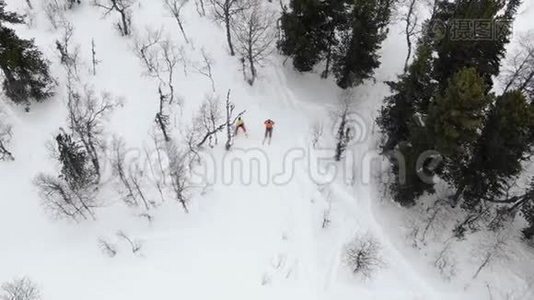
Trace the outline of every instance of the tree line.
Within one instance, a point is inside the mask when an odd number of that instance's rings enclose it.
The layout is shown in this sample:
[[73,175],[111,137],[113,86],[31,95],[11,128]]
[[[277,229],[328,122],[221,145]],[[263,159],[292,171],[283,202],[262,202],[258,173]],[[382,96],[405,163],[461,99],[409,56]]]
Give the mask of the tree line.
[[[450,194],[448,199],[451,206],[463,208],[467,216],[455,229],[455,235],[462,237],[468,230],[477,228],[480,223],[496,228],[512,220],[521,213],[530,224],[523,232],[527,238],[534,234],[533,188],[516,187],[516,181],[525,173],[524,165],[532,156],[532,147],[534,143],[534,106],[528,89],[533,82],[527,67],[515,65],[515,72],[508,72],[506,88],[502,93],[493,92],[493,79],[499,76],[512,31],[512,24],[520,4],[518,0],[499,1],[495,0],[462,0],[448,1],[436,0],[431,18],[424,22],[422,33],[418,40],[414,59],[397,81],[387,82],[393,94],[386,97],[377,122],[384,136],[381,148],[384,154],[390,158],[394,179],[389,188],[394,199],[402,205],[409,206],[415,205],[423,194],[434,194],[438,177],[449,186]],[[459,32],[461,22],[472,22],[483,19],[486,27],[493,35],[481,37],[484,32]],[[529,60],[523,54],[521,62]]]

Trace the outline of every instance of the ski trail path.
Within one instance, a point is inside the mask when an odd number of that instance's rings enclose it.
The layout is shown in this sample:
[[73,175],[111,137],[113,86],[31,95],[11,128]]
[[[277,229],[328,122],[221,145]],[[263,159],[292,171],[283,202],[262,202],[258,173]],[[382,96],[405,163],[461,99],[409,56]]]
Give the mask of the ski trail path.
[[[315,291],[316,299],[329,299],[338,282],[342,266],[341,258],[344,245],[357,232],[364,233],[368,231],[379,237],[388,263],[395,266],[394,270],[404,270],[397,279],[399,286],[408,282],[410,286],[409,290],[414,298],[436,298],[436,293],[427,283],[425,279],[412,267],[407,259],[402,253],[390,240],[383,238],[388,236],[385,230],[375,218],[371,206],[372,197],[370,187],[358,182],[351,193],[351,187],[338,182],[334,182],[328,186],[329,192],[334,200],[332,209],[342,214],[337,237],[323,237],[329,233],[321,232],[321,211],[311,203],[311,193],[305,193],[305,188],[297,189],[308,186],[308,190],[318,188],[310,179],[309,174],[311,166],[305,162],[296,172],[288,194],[295,195],[290,201],[288,220],[290,229],[287,234],[290,252],[289,257],[294,256],[293,260],[299,268],[298,275],[304,284],[309,284],[308,288]],[[270,78],[277,78],[273,84],[281,106],[285,106],[285,112],[290,115],[297,116],[306,112],[298,109],[304,104],[299,105],[299,101],[291,89],[287,87],[287,78],[283,68],[275,68],[275,74]],[[306,128],[299,128],[303,135],[298,139],[284,139],[286,149],[297,147],[308,151],[306,140],[308,133]],[[360,144],[355,151],[370,150],[368,144]],[[326,247],[320,243],[330,243]],[[363,166],[357,165],[358,170]],[[312,154],[306,151],[306,155]]]

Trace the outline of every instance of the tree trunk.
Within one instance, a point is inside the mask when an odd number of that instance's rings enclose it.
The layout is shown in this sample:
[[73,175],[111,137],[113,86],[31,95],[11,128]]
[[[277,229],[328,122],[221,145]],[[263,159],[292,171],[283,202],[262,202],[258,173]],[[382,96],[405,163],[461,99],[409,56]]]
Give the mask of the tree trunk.
[[226,151],[230,150],[230,149],[232,145],[232,141],[231,122],[230,120],[231,116],[231,104],[229,99],[230,95],[230,89],[227,94],[226,105],[226,117],[227,137],[227,141],[225,147]]
[[130,34],[129,29],[128,18],[127,13],[123,10],[121,11],[120,11],[122,23],[123,29],[123,34],[124,36],[128,36]]
[[252,51],[252,45],[249,45],[248,54],[248,58],[250,66],[251,75],[251,79],[249,80],[249,84],[252,86],[254,84],[256,77],[256,71],[255,66],[254,59]]
[[464,185],[466,184],[461,184],[457,190],[455,194],[452,198],[452,202],[451,205],[453,208],[456,207],[458,203],[460,198],[464,191],[466,186]]
[[235,56],[235,52],[233,46],[231,36],[231,30],[230,21],[229,8],[227,7],[225,7],[225,24],[226,28],[227,40],[230,51],[231,56]]
[[164,136],[165,141],[168,142],[170,141],[170,138],[167,133],[165,123],[163,122],[165,122],[162,118],[162,117],[161,113],[157,113],[156,116],[156,121],[161,129]]

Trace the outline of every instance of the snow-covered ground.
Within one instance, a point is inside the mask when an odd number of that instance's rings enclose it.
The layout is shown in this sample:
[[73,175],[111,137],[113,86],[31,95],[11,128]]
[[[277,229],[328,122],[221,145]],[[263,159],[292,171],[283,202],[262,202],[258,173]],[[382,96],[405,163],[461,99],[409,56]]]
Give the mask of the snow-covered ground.
[[[201,49],[205,49],[215,62],[213,70],[217,93],[223,100],[229,88],[237,110],[244,110],[249,136],[237,136],[232,152],[227,155],[222,144],[204,154],[212,160],[207,173],[215,176],[213,184],[190,200],[190,214],[185,214],[178,204],[170,200],[153,212],[151,224],[121,204],[119,196],[110,189],[99,196],[104,206],[97,211],[97,220],[78,223],[53,220],[43,210],[32,180],[38,172],[55,172],[46,144],[66,124],[64,86],[51,101],[33,106],[29,113],[2,100],[14,129],[12,151],[16,157],[15,162],[2,162],[0,166],[0,283],[26,275],[39,284],[44,300],[192,299],[534,299],[534,251],[513,235],[510,256],[486,268],[476,279],[471,279],[482,259],[476,252],[480,241],[486,239],[482,233],[463,241],[450,241],[450,231],[437,229],[425,245],[413,248],[409,221],[416,218],[417,209],[410,211],[398,207],[382,198],[383,186],[373,180],[368,182],[367,161],[376,156],[377,133],[373,121],[388,90],[382,82],[395,79],[404,61],[404,43],[399,26],[393,26],[384,46],[381,68],[377,72],[377,83],[358,87],[353,96],[357,115],[354,120],[361,131],[360,141],[350,146],[357,166],[347,176],[342,173],[342,164],[316,163],[332,156],[331,135],[336,132],[331,116],[342,94],[330,80],[321,80],[317,74],[298,74],[275,53],[260,71],[260,77],[252,88],[243,80],[239,61],[229,56],[223,29],[207,17],[199,17],[191,0],[184,10],[185,28],[193,43],[184,44],[174,19],[163,9],[161,0],[141,0],[132,13],[136,32],[142,33],[145,27],[159,28],[184,48],[190,62],[185,74],[179,67],[175,84],[185,106],[176,115],[174,133],[180,135],[210,88],[210,82],[191,67],[201,56]],[[105,16],[97,8],[85,4],[66,15],[75,27],[75,43],[80,45],[83,80],[99,91],[108,91],[124,103],[112,113],[107,133],[122,136],[132,149],[140,149],[151,142],[150,133],[158,106],[157,81],[141,74],[145,71],[132,51],[133,39],[121,37],[114,28],[115,15]],[[344,246],[356,235],[373,235],[380,243],[384,265],[368,280],[352,275],[342,260]],[[41,10],[36,8],[32,27],[16,26],[23,37],[33,37],[53,63],[53,74],[62,82],[65,72],[59,64],[54,43],[61,34],[53,30]],[[447,281],[433,265],[437,255],[448,242],[454,254],[454,275]],[[517,33],[532,25],[534,4],[526,0],[517,24]],[[310,146],[310,128],[317,122],[323,123],[325,133],[317,151]],[[263,121],[269,117],[276,122],[272,145],[262,145]],[[136,256],[116,234],[119,230],[144,243],[142,249]],[[98,246],[100,237],[117,244],[118,254],[114,258],[106,257]],[[99,63],[97,77],[89,76],[91,41],[94,37]],[[227,169],[233,158],[244,160],[246,171],[243,178]],[[339,168],[336,178],[325,184],[320,174],[327,165]],[[24,0],[7,0],[9,10],[23,11]],[[250,182],[246,176],[249,165],[255,170]],[[331,222],[323,229],[325,212]],[[255,159],[260,163],[260,173],[255,168]]]

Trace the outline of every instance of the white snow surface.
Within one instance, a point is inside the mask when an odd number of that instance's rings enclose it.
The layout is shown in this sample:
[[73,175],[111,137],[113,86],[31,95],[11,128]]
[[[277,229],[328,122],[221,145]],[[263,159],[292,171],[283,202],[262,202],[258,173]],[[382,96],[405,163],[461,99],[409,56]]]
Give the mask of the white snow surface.
[[[40,8],[35,9],[33,26],[15,25],[18,34],[33,38],[51,62],[53,74],[61,84],[57,95],[48,102],[33,106],[28,114],[2,97],[1,102],[13,126],[14,137],[11,148],[16,158],[15,162],[2,162],[0,166],[0,283],[26,275],[38,284],[44,300],[230,299],[534,299],[534,251],[517,236],[512,236],[510,256],[490,265],[475,279],[471,278],[482,260],[475,250],[486,233],[476,234],[463,241],[450,240],[450,228],[438,228],[425,245],[414,248],[409,236],[409,221],[417,218],[417,209],[403,209],[382,197],[383,185],[374,180],[366,181],[365,158],[376,157],[378,134],[373,121],[388,90],[382,81],[394,80],[403,67],[405,44],[399,25],[393,25],[382,50],[382,65],[376,74],[376,83],[370,82],[356,89],[353,98],[365,136],[349,148],[356,158],[356,176],[344,177],[340,171],[330,184],[317,184],[316,159],[331,157],[335,129],[330,116],[342,94],[331,80],[323,80],[316,74],[300,74],[292,70],[291,63],[274,52],[259,71],[260,77],[252,88],[243,79],[238,59],[228,55],[224,30],[208,17],[199,17],[191,0],[184,10],[185,28],[193,44],[185,44],[173,19],[158,0],[139,0],[133,11],[133,23],[138,33],[145,27],[162,28],[177,44],[183,46],[191,62],[199,61],[202,47],[213,57],[217,93],[223,100],[229,88],[237,110],[244,110],[249,136],[238,136],[231,154],[225,152],[223,143],[205,151],[216,163],[208,172],[217,175],[214,185],[190,199],[190,214],[184,213],[179,204],[171,200],[152,212],[154,219],[150,224],[124,205],[112,187],[103,188],[99,198],[103,205],[97,211],[97,220],[77,223],[52,219],[43,209],[32,181],[38,172],[57,173],[54,160],[50,158],[46,145],[65,123],[64,71],[59,63],[54,44],[60,33],[52,29]],[[123,105],[113,112],[107,126],[108,135],[122,135],[131,149],[140,149],[149,142],[154,115],[158,108],[157,81],[143,74],[143,68],[132,50],[133,38],[121,37],[114,27],[115,14],[104,17],[101,10],[86,3],[66,14],[75,27],[75,43],[80,44],[83,80],[98,91],[106,91],[122,99]],[[352,274],[342,260],[344,246],[356,235],[370,234],[380,242],[384,265],[367,280]],[[185,75],[179,66],[175,82],[177,93],[184,101],[183,110],[176,113],[174,135],[179,138],[210,87],[209,81],[189,66]],[[247,156],[266,158],[261,170],[267,179],[253,176],[250,183],[236,178],[229,180],[221,162]],[[455,255],[455,275],[447,281],[432,264],[447,242]],[[534,3],[525,0],[515,30],[521,32],[532,26]],[[324,124],[325,135],[319,146],[325,150],[311,150],[310,129],[316,121]],[[135,256],[115,234],[119,230],[144,243],[141,253]],[[262,145],[263,121],[269,117],[276,122],[272,145]],[[118,254],[113,259],[104,255],[96,244],[100,237],[117,244]],[[96,42],[99,64],[96,78],[89,75],[91,38]],[[7,0],[9,10],[24,12],[24,0]],[[330,226],[322,228],[324,212],[329,211]],[[328,161],[319,167],[343,165]],[[292,155],[298,157],[303,157],[290,164]]]

